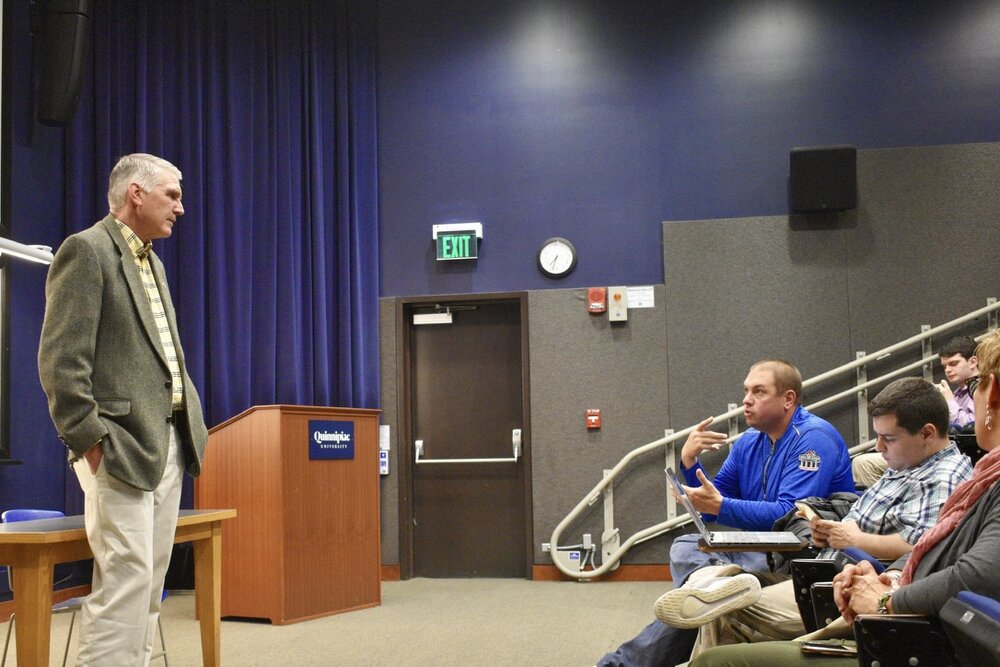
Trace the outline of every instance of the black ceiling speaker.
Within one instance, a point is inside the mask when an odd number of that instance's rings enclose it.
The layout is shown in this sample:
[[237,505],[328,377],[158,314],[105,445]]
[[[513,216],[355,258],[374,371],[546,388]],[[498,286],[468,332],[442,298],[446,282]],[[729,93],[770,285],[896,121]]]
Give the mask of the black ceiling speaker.
[[855,208],[857,203],[857,152],[854,146],[828,146],[824,147],[792,148],[790,153],[789,200],[790,208],[793,213],[841,211]]
[[81,85],[85,70],[91,60],[92,38],[92,0],[36,0],[36,10],[38,14],[36,29],[42,41],[40,59],[41,67],[38,80],[38,94],[37,117],[40,122],[47,125],[67,125],[71,120],[79,99]]

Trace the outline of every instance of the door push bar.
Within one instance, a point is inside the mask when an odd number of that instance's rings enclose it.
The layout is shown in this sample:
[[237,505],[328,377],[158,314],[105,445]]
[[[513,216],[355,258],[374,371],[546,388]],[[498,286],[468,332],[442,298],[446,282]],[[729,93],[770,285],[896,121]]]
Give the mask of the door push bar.
[[498,463],[517,463],[521,454],[521,429],[513,429],[512,434],[512,442],[513,456],[510,458],[460,458],[438,459],[425,459],[421,458],[424,452],[424,440],[415,440],[415,462],[418,464],[455,464]]

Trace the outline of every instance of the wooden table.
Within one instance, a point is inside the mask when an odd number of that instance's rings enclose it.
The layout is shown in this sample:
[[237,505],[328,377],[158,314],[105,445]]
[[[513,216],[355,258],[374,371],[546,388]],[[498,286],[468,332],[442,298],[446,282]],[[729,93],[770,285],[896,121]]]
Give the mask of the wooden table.
[[[49,665],[49,657],[53,572],[55,564],[91,558],[82,515],[61,518],[0,524],[0,564],[12,567],[16,622],[17,660],[20,665]],[[193,542],[195,562],[196,609],[200,622],[203,660],[205,667],[218,667],[221,663],[220,633],[221,593],[221,553],[222,521],[236,516],[236,510],[181,510],[178,520],[174,543]]]

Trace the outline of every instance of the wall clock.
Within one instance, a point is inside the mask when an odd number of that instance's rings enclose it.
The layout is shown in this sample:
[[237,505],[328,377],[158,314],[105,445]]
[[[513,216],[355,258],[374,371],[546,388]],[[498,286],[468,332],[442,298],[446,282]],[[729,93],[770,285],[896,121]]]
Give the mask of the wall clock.
[[537,254],[538,267],[545,275],[555,278],[562,278],[572,272],[576,265],[577,259],[575,246],[565,238],[553,237],[543,242]]

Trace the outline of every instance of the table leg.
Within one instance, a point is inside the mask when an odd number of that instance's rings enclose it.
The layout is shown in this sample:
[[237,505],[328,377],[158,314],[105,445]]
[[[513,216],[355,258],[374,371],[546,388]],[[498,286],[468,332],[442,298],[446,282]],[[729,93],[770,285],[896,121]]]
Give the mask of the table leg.
[[204,667],[218,667],[221,663],[220,619],[221,615],[221,564],[222,532],[221,521],[214,521],[211,525],[211,537],[193,541],[195,567],[196,607],[200,625]]
[[21,665],[49,665],[53,571],[53,562],[44,548],[38,549],[22,548],[18,566],[12,567],[15,610],[15,624],[17,647],[17,662]]

